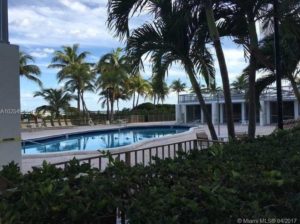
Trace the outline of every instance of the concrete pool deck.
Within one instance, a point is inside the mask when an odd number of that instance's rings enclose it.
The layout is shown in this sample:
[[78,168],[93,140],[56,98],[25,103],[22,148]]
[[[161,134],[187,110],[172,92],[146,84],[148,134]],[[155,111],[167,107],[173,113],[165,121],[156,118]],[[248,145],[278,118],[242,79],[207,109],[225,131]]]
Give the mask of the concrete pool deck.
[[[174,122],[153,122],[149,123],[135,123],[127,124],[126,126],[122,125],[107,125],[85,126],[72,127],[72,128],[44,130],[37,130],[22,132],[22,140],[37,139],[69,134],[81,132],[85,132],[99,130],[108,130],[123,127],[149,126],[162,125],[179,125]],[[59,153],[51,153],[32,155],[22,155],[22,171],[25,172],[29,171],[34,166],[40,166],[44,160],[50,163],[56,163],[70,160],[75,157],[79,159],[84,158],[100,155],[98,151],[73,151],[75,152]],[[206,134],[210,134],[206,125],[199,125],[197,126],[192,124],[187,126],[196,127],[189,131],[174,135],[150,140],[143,141],[127,146],[114,149],[111,151],[126,151],[134,149],[139,149],[152,147],[162,145],[178,142],[192,140],[196,138],[196,132],[205,130]],[[275,126],[267,126],[261,127],[257,126],[257,135],[268,135],[274,131]],[[227,136],[227,127],[224,125],[220,125],[220,136]],[[236,131],[243,132],[247,131],[248,126],[240,125],[236,125]],[[218,134],[218,126],[215,126],[216,131]]]

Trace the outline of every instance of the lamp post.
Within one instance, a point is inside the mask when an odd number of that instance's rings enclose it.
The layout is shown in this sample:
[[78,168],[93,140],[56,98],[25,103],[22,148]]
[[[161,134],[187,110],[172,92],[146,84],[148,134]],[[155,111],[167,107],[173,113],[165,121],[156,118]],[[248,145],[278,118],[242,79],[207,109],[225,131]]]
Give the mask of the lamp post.
[[0,43],[4,43],[9,44],[8,26],[8,4],[7,0],[0,0]]
[[278,120],[279,121],[277,121],[279,129],[283,129],[283,114],[282,95],[282,86],[281,81],[282,73],[280,49],[280,44],[279,25],[279,21],[278,4],[278,0],[273,0],[274,14],[274,42],[275,58],[276,78],[277,99],[278,109],[277,114]]

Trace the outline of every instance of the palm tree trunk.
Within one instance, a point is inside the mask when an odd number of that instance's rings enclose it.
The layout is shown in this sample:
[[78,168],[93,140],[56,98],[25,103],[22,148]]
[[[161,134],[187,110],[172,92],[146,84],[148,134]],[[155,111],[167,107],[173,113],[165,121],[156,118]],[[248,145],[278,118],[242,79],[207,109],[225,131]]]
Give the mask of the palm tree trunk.
[[209,29],[210,35],[213,41],[217,57],[219,63],[220,71],[222,79],[224,95],[226,112],[227,120],[227,127],[229,136],[233,139],[235,138],[234,122],[233,117],[233,112],[231,96],[229,78],[227,67],[224,54],[221,43],[219,33],[217,28],[213,10],[212,5],[212,1],[210,0],[206,0],[205,3],[205,7],[207,22]]
[[77,105],[78,113],[80,114],[81,103],[80,98],[80,89],[78,89],[77,92]]
[[291,75],[289,75],[287,76],[290,82],[293,89],[295,95],[299,103],[300,103],[300,93],[296,82],[293,76]]
[[84,93],[82,90],[81,97],[82,104],[83,106],[83,111],[84,109],[86,116],[87,114],[87,120],[91,119],[90,118],[90,115],[85,102],[84,97]]
[[191,82],[193,88],[196,94],[202,110],[207,122],[208,127],[212,138],[214,140],[218,140],[217,134],[216,134],[214,126],[212,122],[211,116],[209,113],[205,104],[205,101],[202,95],[201,90],[197,81],[195,77],[195,73],[191,67],[192,63],[189,63],[185,64],[185,69],[188,75]]
[[110,114],[109,116],[110,112],[110,106],[109,101],[110,103],[109,94],[109,90],[105,90],[107,91],[107,96],[105,97],[107,97],[106,101],[107,105],[107,116],[106,114],[107,122],[110,118]]
[[84,101],[83,97],[83,93],[81,90],[80,95],[82,107],[83,119],[84,124],[86,124],[86,115],[85,117],[86,114]]
[[256,126],[256,93],[255,88],[256,76],[257,60],[255,51],[256,52],[258,48],[258,39],[256,30],[255,21],[254,20],[250,20],[248,25],[250,44],[250,55],[249,76],[249,88],[248,92],[249,96],[249,116],[248,137],[254,139],[255,138]]
[[110,107],[111,111],[110,116],[110,121],[112,122],[114,118],[114,93],[112,93],[112,96],[110,101],[111,105],[111,109]]
[[138,92],[136,103],[136,107],[137,107],[139,102],[139,98],[140,94]]
[[133,104],[132,108],[136,107],[135,106],[135,90],[133,93]]

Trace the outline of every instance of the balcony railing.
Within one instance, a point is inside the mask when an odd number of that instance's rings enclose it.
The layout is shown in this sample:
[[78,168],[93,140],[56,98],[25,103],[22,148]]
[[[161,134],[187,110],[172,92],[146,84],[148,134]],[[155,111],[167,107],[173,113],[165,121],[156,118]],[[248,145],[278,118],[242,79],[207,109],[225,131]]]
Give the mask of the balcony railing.
[[[193,94],[184,94],[179,96],[179,103],[191,103],[198,102],[198,98]],[[218,95],[206,95],[205,94],[204,99],[206,102],[215,101],[224,101],[224,96],[220,94]],[[245,98],[244,94],[240,93],[234,93],[236,94],[232,94],[231,96],[233,100],[243,100]]]
[[[276,101],[277,97],[275,92],[274,92],[273,88],[268,88],[261,94],[260,99],[261,100]],[[179,103],[198,103],[198,100],[195,94],[184,94],[179,96]],[[217,93],[219,94],[205,94],[204,96],[204,100],[208,103],[214,101],[224,101],[224,96],[222,92]],[[296,98],[293,91],[287,87],[283,87],[283,100],[296,100]],[[245,93],[240,93],[232,92],[231,95],[232,100],[245,100]]]

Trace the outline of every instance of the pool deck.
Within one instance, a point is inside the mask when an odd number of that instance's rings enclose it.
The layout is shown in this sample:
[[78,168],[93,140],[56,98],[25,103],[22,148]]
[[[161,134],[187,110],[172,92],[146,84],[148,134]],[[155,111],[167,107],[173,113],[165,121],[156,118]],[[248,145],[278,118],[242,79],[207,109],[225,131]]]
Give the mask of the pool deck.
[[[107,125],[85,126],[78,126],[70,128],[45,130],[34,130],[30,131],[22,132],[21,136],[23,140],[36,139],[44,138],[80,132],[85,132],[99,130],[108,130],[123,127],[149,126],[162,125],[177,125],[177,122],[153,122],[149,123],[134,123],[125,125]],[[32,166],[37,166],[41,165],[44,160],[51,163],[56,163],[60,162],[67,161],[75,157],[79,159],[80,158],[85,158],[99,155],[99,151],[74,151],[76,152],[60,153],[53,153],[33,155],[24,155],[22,159],[22,171],[25,172],[31,170]],[[147,148],[162,145],[178,142],[191,140],[195,139],[196,135],[195,133],[204,130],[209,136],[209,133],[207,125],[196,125],[196,128],[188,132],[181,133],[176,135],[159,138],[140,142],[135,144],[120,148],[115,149],[118,150],[125,150]],[[261,127],[257,126],[257,135],[268,135],[274,131],[275,126],[265,126]],[[220,129],[218,129],[218,126],[215,126],[216,132],[219,133],[218,130],[220,130],[220,136],[227,136],[227,127],[224,125],[220,125]],[[248,126],[242,125],[236,125],[236,131],[241,132],[247,131]]]

